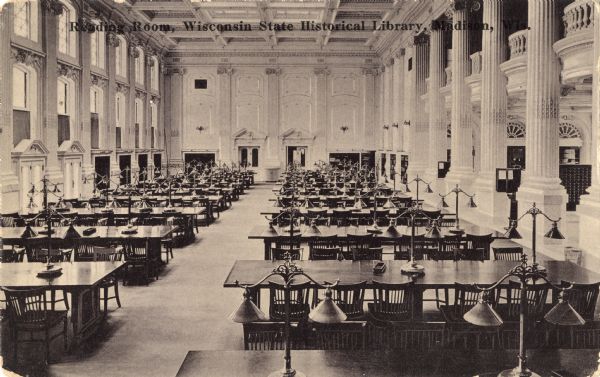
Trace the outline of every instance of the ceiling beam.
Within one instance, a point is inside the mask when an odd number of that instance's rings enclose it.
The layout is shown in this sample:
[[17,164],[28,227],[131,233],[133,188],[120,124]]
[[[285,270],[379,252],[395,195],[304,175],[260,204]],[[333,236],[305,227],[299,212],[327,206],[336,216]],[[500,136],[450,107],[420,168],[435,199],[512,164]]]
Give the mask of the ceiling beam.
[[[212,23],[210,15],[205,11],[197,10],[194,5],[190,0],[182,0],[183,2],[194,15],[197,21],[204,23]],[[213,40],[219,45],[223,47],[227,45],[227,41],[222,37],[220,32],[215,30],[211,32],[213,36]]]
[[[272,13],[269,8],[269,0],[263,0],[261,1],[256,1],[257,10],[260,16],[260,21],[267,22],[272,22],[273,18]],[[267,43],[270,43],[272,47],[278,44],[276,34],[274,30],[268,30],[261,32]]]
[[[407,0],[395,0],[394,4],[390,10],[384,15],[381,21],[390,21],[399,10],[404,4]],[[372,35],[365,43],[366,46],[372,46],[374,42],[378,39],[381,32],[380,30],[376,30],[372,32]]]
[[[321,23],[333,23],[337,16],[337,14],[340,4],[340,0],[325,0]],[[317,44],[321,47],[325,46],[328,42],[332,32],[331,30],[322,30],[317,38]]]
[[138,1],[133,5],[132,4],[131,9],[141,11],[161,11],[180,10],[184,10],[188,9],[187,5],[182,2],[155,1]]

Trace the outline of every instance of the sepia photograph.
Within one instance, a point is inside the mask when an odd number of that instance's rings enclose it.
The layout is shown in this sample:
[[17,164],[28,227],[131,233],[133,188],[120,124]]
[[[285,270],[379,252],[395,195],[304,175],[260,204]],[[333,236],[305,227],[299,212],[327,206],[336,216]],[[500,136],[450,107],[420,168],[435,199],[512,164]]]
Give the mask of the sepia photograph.
[[600,377],[600,0],[0,0],[0,377]]

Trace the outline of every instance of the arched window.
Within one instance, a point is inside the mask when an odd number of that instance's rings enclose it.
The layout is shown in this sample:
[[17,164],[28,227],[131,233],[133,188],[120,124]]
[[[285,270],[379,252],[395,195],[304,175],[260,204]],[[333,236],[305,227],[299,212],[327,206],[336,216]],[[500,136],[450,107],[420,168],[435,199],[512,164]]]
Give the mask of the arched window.
[[117,93],[115,101],[116,107],[115,119],[116,121],[116,148],[122,148],[122,130],[125,125],[126,113],[125,96],[121,93]]
[[71,132],[71,118],[74,113],[75,102],[74,93],[74,84],[71,80],[61,77],[57,81],[57,103],[58,125],[58,145],[60,146],[65,140],[71,140],[72,135]]
[[[90,56],[92,65],[101,69],[105,69],[105,46],[106,44],[105,39],[105,35],[104,31],[97,30],[94,32],[89,34],[90,36]],[[98,25],[100,21],[94,20],[91,22]]]
[[138,47],[136,47],[137,55],[135,59],[135,80],[137,84],[144,85],[144,77],[145,61],[144,52],[142,48]]
[[13,30],[14,34],[37,42],[38,38],[38,2],[31,0],[13,0]]
[[103,98],[103,90],[95,85],[90,88],[90,109],[91,145],[91,149],[99,149],[103,143],[102,132],[103,132],[102,125],[103,120],[104,116]]
[[151,85],[151,89],[155,91],[159,91],[159,65],[158,60],[156,56],[152,56],[151,59],[150,75]]
[[35,71],[29,67],[21,64],[14,64],[12,71],[12,90],[13,118],[13,145],[17,145],[22,139],[31,139],[35,136],[34,134],[37,110],[37,98],[36,94],[37,86],[37,76]]
[[70,31],[70,24],[77,21],[77,15],[75,10],[69,2],[65,1],[60,1],[64,8],[58,18],[58,26],[57,24],[58,31],[57,35],[58,41],[58,51],[63,54],[67,55],[74,58],[76,57],[76,46],[77,44],[76,37],[78,33]]
[[507,138],[512,139],[526,138],[525,137],[525,127],[522,123],[516,122],[509,122],[506,127]]
[[575,139],[577,138],[582,139],[581,132],[573,125],[569,123],[560,123],[559,128],[559,137],[562,139]]
[[119,45],[115,49],[116,71],[117,75],[122,77],[127,78],[127,43],[124,37],[118,36],[119,41]]

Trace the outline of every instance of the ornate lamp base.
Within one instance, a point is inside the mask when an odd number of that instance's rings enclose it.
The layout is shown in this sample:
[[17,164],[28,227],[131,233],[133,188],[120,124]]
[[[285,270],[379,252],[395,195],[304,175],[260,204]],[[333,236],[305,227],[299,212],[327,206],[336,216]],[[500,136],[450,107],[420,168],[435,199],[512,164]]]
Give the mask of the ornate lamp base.
[[499,373],[498,377],[541,377],[541,376],[527,369],[522,373],[521,372],[519,368],[520,367],[517,367],[513,369],[508,369],[503,371]]
[[410,262],[401,266],[401,270],[403,273],[412,274],[420,274],[424,273],[425,267],[414,262]]
[[293,369],[289,370],[283,369],[270,373],[268,377],[306,377],[306,375]]

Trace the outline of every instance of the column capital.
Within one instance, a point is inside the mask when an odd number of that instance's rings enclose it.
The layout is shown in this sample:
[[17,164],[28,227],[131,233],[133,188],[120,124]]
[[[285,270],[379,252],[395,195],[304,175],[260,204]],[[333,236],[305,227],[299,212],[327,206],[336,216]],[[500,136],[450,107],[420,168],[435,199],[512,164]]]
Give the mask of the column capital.
[[422,33],[414,37],[413,42],[415,46],[425,45],[429,43],[429,38],[428,34]]
[[146,98],[146,93],[143,91],[139,90],[135,90],[135,98],[138,99],[142,99],[142,100]]
[[136,48],[138,47],[135,43],[131,42],[130,41],[129,50],[129,56],[130,56],[135,59],[136,57],[137,59],[140,55],[140,53],[138,49]]
[[326,67],[320,67],[318,68],[314,68],[314,74],[316,75],[320,75],[327,76],[331,74],[331,71]]
[[230,67],[220,66],[218,67],[217,68],[217,73],[218,75],[222,75],[226,74],[229,76],[230,76],[234,73],[234,69]]
[[172,68],[168,68],[164,69],[164,71],[165,75],[169,76],[176,75],[180,75],[182,76],[186,74],[186,69],[181,67],[177,68],[171,67]]
[[277,67],[270,67],[265,69],[265,74],[268,75],[274,75],[279,76],[281,73],[281,68]]
[[399,48],[393,55],[394,59],[398,59],[404,56],[405,54],[405,48]]
[[450,15],[457,11],[469,11],[476,12],[481,8],[481,4],[479,0],[450,0],[450,5],[449,9]]
[[60,1],[56,0],[42,0],[41,2],[42,8],[51,14],[55,16],[61,15],[63,11],[63,6]]
[[153,67],[155,64],[154,58],[153,60],[154,55],[146,55],[145,58],[145,62],[146,66],[151,67]]
[[108,32],[107,34],[106,32],[106,38],[107,44],[111,47],[119,47],[120,45],[120,41],[116,33],[112,32]]
[[91,85],[99,87],[103,89],[107,87],[108,83],[108,79],[106,79],[106,78],[93,73],[91,73],[90,76],[90,81]]
[[116,91],[125,95],[127,95],[129,92],[129,86],[121,83],[117,83],[116,86]]
[[30,50],[21,49],[21,48],[13,46],[11,49],[11,53],[12,57],[16,62],[30,66],[37,69],[41,68],[43,60],[42,56],[39,55]]
[[69,78],[75,81],[79,78],[79,68],[59,62],[58,61],[57,68],[57,74],[59,77],[61,76]]
[[369,67],[371,68],[362,68],[362,74],[366,76],[367,75],[377,76],[379,73],[379,72],[378,68],[374,67]]
[[391,67],[394,63],[394,58],[392,57],[388,57],[384,59],[383,62],[386,67]]

